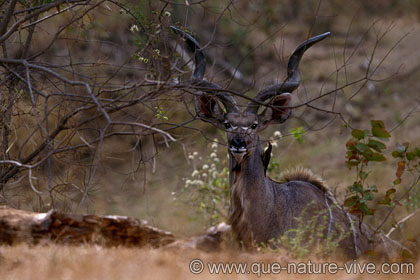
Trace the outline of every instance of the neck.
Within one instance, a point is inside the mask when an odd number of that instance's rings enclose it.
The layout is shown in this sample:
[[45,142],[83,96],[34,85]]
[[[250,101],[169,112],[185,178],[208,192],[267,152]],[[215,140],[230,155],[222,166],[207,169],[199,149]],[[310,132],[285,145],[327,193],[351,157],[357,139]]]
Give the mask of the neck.
[[257,144],[253,151],[246,155],[244,157],[240,162],[229,152],[230,160],[230,164],[229,168],[230,172],[230,181],[231,187],[236,184],[243,179],[256,181],[261,182],[265,181],[265,177],[264,167],[262,159],[262,149],[261,144],[259,140],[257,140]]
[[246,246],[252,244],[254,240],[254,234],[260,229],[264,227],[258,224],[262,217],[267,210],[269,213],[272,206],[271,200],[273,196],[268,181],[264,171],[264,166],[262,158],[262,148],[259,140],[257,140],[257,146],[245,157],[239,162],[236,161],[235,157],[230,154],[230,181],[231,203],[231,208],[230,223],[235,230],[239,238]]

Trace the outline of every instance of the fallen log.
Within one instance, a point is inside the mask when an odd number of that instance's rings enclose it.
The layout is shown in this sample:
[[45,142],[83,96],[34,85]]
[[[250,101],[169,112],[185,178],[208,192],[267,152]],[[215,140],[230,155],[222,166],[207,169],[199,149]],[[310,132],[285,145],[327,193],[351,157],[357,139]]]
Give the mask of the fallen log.
[[140,247],[148,247],[157,248],[170,244],[176,240],[172,233],[155,228],[147,224],[147,221],[121,216],[105,216],[65,214],[54,211],[50,211],[46,213],[35,213],[15,209],[4,206],[0,206],[0,244],[14,245],[19,243],[38,244],[44,242],[52,242],[60,244],[69,244],[73,245],[84,244],[94,244],[108,247],[115,246]]

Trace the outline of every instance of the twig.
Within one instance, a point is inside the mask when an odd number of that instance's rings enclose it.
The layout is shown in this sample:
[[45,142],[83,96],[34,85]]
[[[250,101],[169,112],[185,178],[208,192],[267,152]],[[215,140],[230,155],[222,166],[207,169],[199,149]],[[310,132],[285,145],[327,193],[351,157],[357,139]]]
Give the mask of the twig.
[[388,219],[398,203],[407,195],[411,192],[411,191],[420,181],[420,176],[418,176],[413,183],[405,193],[397,200],[396,201],[383,220],[377,227],[373,233],[372,232],[371,238],[376,234],[378,233]]
[[416,215],[416,214],[420,212],[420,208],[417,208],[416,210],[405,217],[399,221],[390,229],[386,235],[388,238],[392,233],[392,232],[402,224],[412,217]]
[[128,122],[118,121],[114,121],[110,123],[112,124],[110,125],[122,125],[137,126],[145,128],[153,131],[163,135],[169,138],[171,141],[176,142],[176,139],[173,137],[168,133],[162,130],[145,124],[136,122]]
[[11,160],[0,160],[0,163],[11,164],[12,164],[19,167],[23,167],[28,169],[28,177],[30,186],[33,191],[39,195],[43,193],[39,191],[38,191],[33,184],[32,179],[32,169],[41,163],[41,162],[36,163],[38,164],[31,165],[23,164],[17,161]]
[[17,2],[17,0],[13,0],[9,2],[9,6],[8,6],[7,10],[4,15],[3,20],[0,27],[0,35],[2,35],[6,32],[8,24],[12,15],[14,9]]

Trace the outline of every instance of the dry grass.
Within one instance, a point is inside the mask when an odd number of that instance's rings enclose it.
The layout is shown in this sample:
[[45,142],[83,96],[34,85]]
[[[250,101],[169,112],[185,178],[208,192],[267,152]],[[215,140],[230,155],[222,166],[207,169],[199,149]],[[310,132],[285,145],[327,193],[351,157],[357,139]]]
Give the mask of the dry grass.
[[[258,279],[257,275],[250,274],[210,275],[207,269],[201,274],[192,274],[189,270],[189,262],[194,259],[201,259],[205,264],[224,262],[248,263],[250,265],[255,262],[268,264],[275,262],[285,265],[292,260],[280,254],[266,253],[258,253],[254,254],[233,252],[215,253],[206,253],[195,251],[182,251],[143,249],[113,248],[106,249],[98,247],[87,247],[54,246],[55,245],[29,247],[25,245],[10,247],[0,247],[0,269],[1,279],[17,279],[21,280],[28,279],[34,280],[45,279],[167,279]],[[418,271],[414,274],[390,275],[378,274],[374,275],[364,274],[346,274],[341,272],[334,275],[325,274],[317,275],[313,274],[301,275],[288,275],[286,279],[405,279],[418,279],[420,275]],[[279,274],[267,274],[261,275],[261,279],[285,279],[283,271]],[[321,263],[323,260],[311,260],[312,262]],[[416,266],[419,267],[419,261]]]

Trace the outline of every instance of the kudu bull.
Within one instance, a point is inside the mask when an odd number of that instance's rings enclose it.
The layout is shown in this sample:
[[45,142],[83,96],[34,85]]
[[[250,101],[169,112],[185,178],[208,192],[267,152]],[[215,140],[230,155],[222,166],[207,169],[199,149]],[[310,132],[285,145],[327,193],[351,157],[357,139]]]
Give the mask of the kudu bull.
[[[329,36],[329,32],[313,37],[300,44],[293,53],[288,62],[287,75],[285,82],[267,87],[258,93],[242,112],[234,99],[218,85],[203,79],[206,66],[205,57],[197,41],[189,34],[175,27],[170,27],[174,32],[184,38],[188,46],[194,53],[195,67],[191,79],[192,84],[198,92],[194,97],[196,112],[199,118],[227,132],[229,160],[231,208],[229,220],[235,239],[246,248],[251,248],[257,244],[266,243],[270,240],[281,236],[289,230],[299,227],[297,218],[303,215],[304,221],[308,221],[318,213],[325,213],[326,219],[319,218],[319,223],[324,223],[323,240],[332,235],[338,236],[347,233],[339,241],[338,247],[347,258],[355,258],[370,250],[381,248],[381,252],[394,256],[400,252],[403,246],[381,234],[377,234],[372,237],[373,230],[365,224],[359,225],[359,220],[342,209],[324,182],[307,169],[298,169],[284,173],[282,182],[276,182],[265,175],[270,158],[271,144],[264,153],[258,134],[270,124],[281,124],[290,117],[291,93],[298,88],[300,81],[298,67],[304,52],[317,43]],[[258,113],[260,106],[266,107],[262,112]],[[223,105],[225,110],[220,106],[218,100]]]

